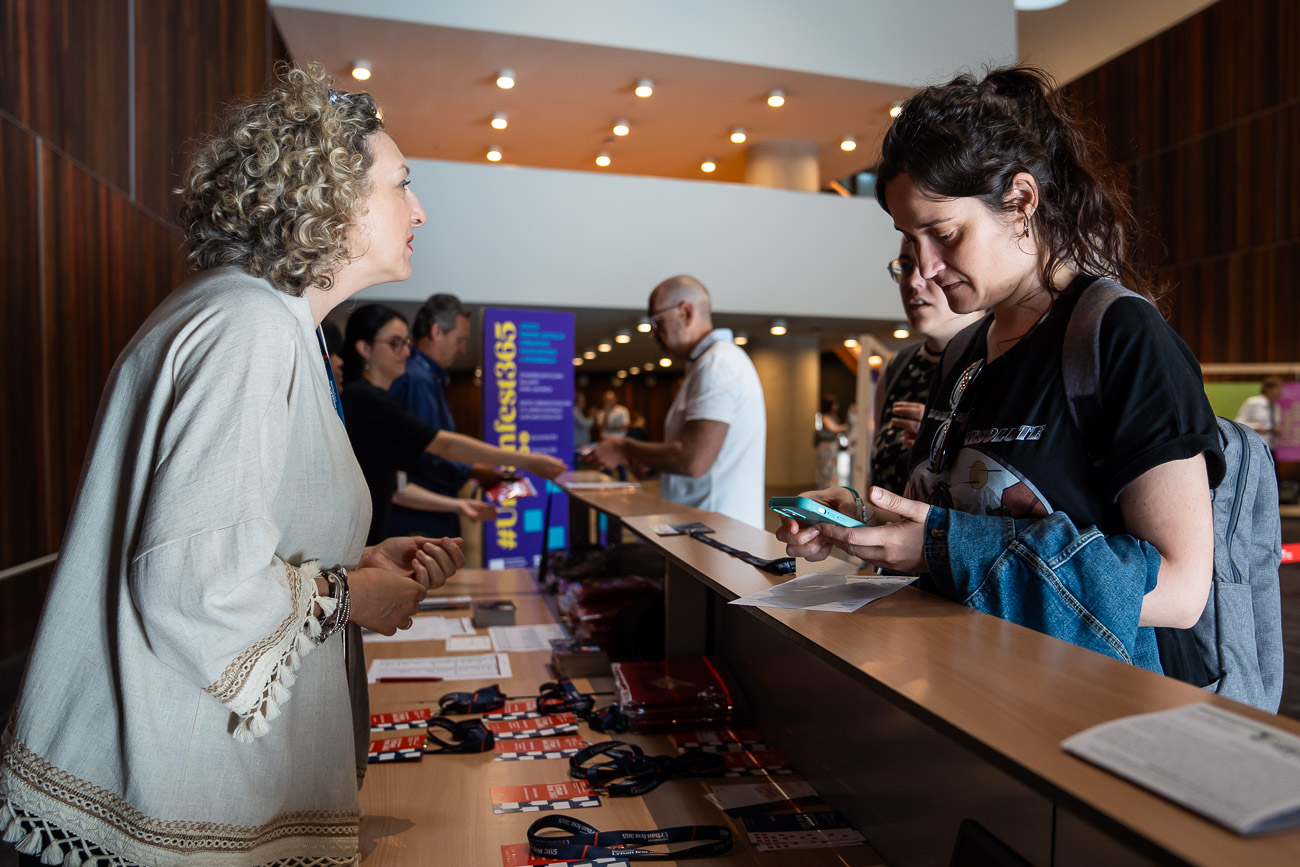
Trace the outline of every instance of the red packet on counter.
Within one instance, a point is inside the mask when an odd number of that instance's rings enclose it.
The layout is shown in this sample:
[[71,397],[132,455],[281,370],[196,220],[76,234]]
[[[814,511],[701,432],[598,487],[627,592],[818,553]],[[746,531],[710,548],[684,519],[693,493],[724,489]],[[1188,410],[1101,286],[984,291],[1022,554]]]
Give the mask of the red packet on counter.
[[600,800],[585,781],[577,780],[535,785],[494,787],[490,789],[494,814],[527,812],[550,811],[600,806]]
[[494,761],[520,761],[569,758],[589,745],[581,736],[571,735],[557,738],[542,738],[496,741],[494,747]]
[[530,480],[524,476],[513,478],[506,478],[484,491],[484,499],[498,506],[503,506],[506,502],[537,496],[537,490]]
[[[501,848],[503,867],[536,867],[536,865],[571,864],[576,862],[564,861],[544,858],[532,854],[528,843],[518,843],[514,844],[503,844]],[[625,859],[602,859],[598,861],[589,860],[577,863],[588,863],[602,867],[630,867],[630,862]]]
[[427,721],[433,714],[431,707],[412,710],[381,714],[371,714],[370,719],[370,725],[371,731],[387,731],[417,728],[427,728]]
[[485,722],[485,724],[498,740],[525,739],[573,733],[577,731],[577,717],[572,713],[566,713],[523,719],[502,720]]
[[513,720],[526,719],[534,719],[543,715],[536,710],[536,699],[507,701],[500,711],[483,715],[482,720],[487,721]]
[[423,757],[427,736],[423,731],[419,734],[410,735],[373,741],[370,742],[368,759],[369,763],[396,761],[418,761]]

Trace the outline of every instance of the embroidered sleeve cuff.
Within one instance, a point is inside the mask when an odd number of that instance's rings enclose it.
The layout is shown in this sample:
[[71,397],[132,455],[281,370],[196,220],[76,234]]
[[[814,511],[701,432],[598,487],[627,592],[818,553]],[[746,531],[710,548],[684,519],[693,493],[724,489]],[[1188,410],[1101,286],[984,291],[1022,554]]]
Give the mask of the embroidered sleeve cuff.
[[301,659],[320,642],[323,631],[322,624],[334,614],[338,602],[319,593],[315,579],[320,573],[318,561],[310,561],[297,568],[285,563],[292,611],[279,625],[275,632],[244,651],[227,666],[220,679],[204,689],[227,706],[241,719],[231,735],[239,742],[250,742],[270,731],[269,723],[280,715],[280,705],[289,700]]

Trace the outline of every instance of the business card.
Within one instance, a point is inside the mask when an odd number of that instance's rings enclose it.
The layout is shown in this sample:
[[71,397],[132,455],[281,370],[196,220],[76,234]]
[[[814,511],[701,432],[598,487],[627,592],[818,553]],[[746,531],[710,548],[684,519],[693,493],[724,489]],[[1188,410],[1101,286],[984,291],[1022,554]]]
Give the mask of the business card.
[[673,737],[679,751],[731,752],[749,750],[766,750],[763,737],[757,729],[747,728],[701,730],[674,734]]
[[600,800],[585,781],[572,780],[547,784],[519,786],[492,787],[490,791],[494,814],[564,810],[600,806]]
[[420,728],[427,728],[428,720],[435,714],[430,707],[411,710],[380,714],[371,714],[370,719],[370,727],[372,731],[387,731]]
[[371,741],[369,746],[368,763],[397,761],[418,761],[423,757],[425,744],[427,740],[427,734],[423,732],[417,734]]
[[533,719],[544,716],[536,710],[536,699],[526,699],[524,700],[512,700],[507,702],[500,711],[482,715],[483,721]]
[[544,737],[577,732],[577,718],[573,713],[566,713],[532,718],[488,721],[484,723],[497,739],[503,740]]
[[542,738],[496,741],[494,747],[494,761],[521,761],[569,758],[588,746],[587,742],[580,736],[571,735],[557,738]]

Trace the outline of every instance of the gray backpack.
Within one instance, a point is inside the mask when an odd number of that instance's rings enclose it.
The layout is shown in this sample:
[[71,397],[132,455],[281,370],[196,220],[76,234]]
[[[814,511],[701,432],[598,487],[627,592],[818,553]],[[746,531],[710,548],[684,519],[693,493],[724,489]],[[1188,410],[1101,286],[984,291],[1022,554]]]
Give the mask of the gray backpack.
[[[1200,621],[1190,629],[1156,628],[1157,640],[1165,674],[1273,713],[1280,705],[1283,663],[1279,574],[1281,555],[1280,515],[1272,453],[1254,430],[1219,416],[1218,425],[1226,466],[1225,478],[1213,492],[1214,568],[1212,587]],[[1143,297],[1109,280],[1099,279],[1084,290],[1066,328],[1062,362],[1063,376],[1073,423],[1086,436],[1100,412],[1100,324],[1108,306],[1120,297]]]

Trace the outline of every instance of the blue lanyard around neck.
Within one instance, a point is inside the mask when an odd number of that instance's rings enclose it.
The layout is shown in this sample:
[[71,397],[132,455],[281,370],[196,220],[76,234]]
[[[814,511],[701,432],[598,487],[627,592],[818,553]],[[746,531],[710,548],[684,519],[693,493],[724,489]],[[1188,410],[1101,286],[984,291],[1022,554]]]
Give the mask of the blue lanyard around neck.
[[341,422],[345,422],[343,410],[337,384],[335,380],[333,368],[329,356],[329,352],[324,339],[322,329],[318,326],[316,333],[318,340],[327,374],[333,406]]

